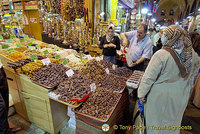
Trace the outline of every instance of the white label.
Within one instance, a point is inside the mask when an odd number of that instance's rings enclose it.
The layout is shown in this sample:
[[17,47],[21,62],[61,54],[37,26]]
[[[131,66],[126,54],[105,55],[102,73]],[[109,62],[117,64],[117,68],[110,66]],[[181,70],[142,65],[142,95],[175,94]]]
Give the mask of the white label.
[[117,65],[114,65],[113,63],[112,68],[114,70],[116,70]]
[[90,84],[90,88],[93,93],[96,89],[96,87],[95,83],[91,83],[93,84]]
[[95,60],[100,61],[100,58],[98,57],[95,58],[97,59]]
[[42,60],[43,65],[49,65],[47,64],[51,63],[50,59],[48,58]]
[[109,69],[107,67],[105,70],[108,75],[109,73]]
[[89,60],[93,60],[92,59],[91,55],[87,55],[87,57]]
[[66,75],[69,77],[73,76],[74,72],[71,68],[70,70],[66,71]]
[[0,59],[0,67],[1,69],[3,65],[2,64]]

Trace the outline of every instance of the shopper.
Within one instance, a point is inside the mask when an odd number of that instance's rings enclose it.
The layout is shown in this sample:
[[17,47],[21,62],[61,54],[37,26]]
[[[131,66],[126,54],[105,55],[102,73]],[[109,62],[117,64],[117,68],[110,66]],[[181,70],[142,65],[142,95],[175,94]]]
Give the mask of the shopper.
[[[133,70],[143,70],[144,68],[144,63],[145,59],[149,59],[151,55],[152,45],[152,44],[151,40],[147,34],[147,25],[143,24],[141,24],[138,28],[138,30],[128,32],[124,33],[121,33],[120,35],[123,41],[123,46],[125,47],[129,46],[128,47],[128,56],[129,54],[133,62],[132,66],[128,66]],[[128,40],[130,41],[130,45],[128,46]]]
[[8,119],[8,109],[9,105],[8,107],[9,102],[8,93],[9,95],[8,90],[8,88],[6,76],[4,71],[3,67],[0,67],[0,134],[7,134],[9,130]]
[[[190,39],[187,34],[183,29],[175,25],[173,25],[163,30],[162,39],[163,48],[157,52],[153,55],[142,79],[138,91],[138,97],[140,101],[144,103],[144,114],[146,121],[146,126],[150,128],[147,129],[147,134],[168,134],[172,133],[175,134],[179,134],[180,132],[181,121],[188,102],[191,90],[190,80],[191,80],[193,76],[195,71],[200,65],[200,61],[197,54],[192,48],[192,44]],[[184,129],[192,129],[188,127]],[[162,129],[158,129],[159,126]]]
[[116,64],[116,50],[120,50],[120,41],[119,37],[115,35],[114,31],[115,29],[113,24],[112,24],[108,26],[108,31],[107,31],[108,33],[102,37],[99,47],[101,49],[103,49],[103,55],[104,55],[103,59],[108,61],[114,64]]
[[153,46],[153,54],[162,48],[162,45],[161,38],[156,42],[156,46]]

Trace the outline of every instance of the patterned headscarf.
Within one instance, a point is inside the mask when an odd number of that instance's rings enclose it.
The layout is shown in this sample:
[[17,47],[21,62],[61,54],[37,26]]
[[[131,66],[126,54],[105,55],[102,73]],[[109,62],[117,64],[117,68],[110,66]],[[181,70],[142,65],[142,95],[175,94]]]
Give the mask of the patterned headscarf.
[[[192,63],[192,43],[189,37],[188,36],[186,31],[179,26],[177,25],[171,25],[163,30],[163,32],[168,39],[165,45],[164,43],[163,46],[164,49],[169,51],[173,57],[177,64],[180,70],[182,78],[183,77],[184,77],[190,72]],[[179,43],[180,39],[180,37],[183,37],[184,42],[183,44]]]
[[111,41],[113,38],[115,34],[114,35],[115,28],[113,24],[110,24],[108,27],[108,31],[110,28],[114,31],[113,32],[112,36],[109,36],[107,33],[106,36],[107,42],[111,42]]

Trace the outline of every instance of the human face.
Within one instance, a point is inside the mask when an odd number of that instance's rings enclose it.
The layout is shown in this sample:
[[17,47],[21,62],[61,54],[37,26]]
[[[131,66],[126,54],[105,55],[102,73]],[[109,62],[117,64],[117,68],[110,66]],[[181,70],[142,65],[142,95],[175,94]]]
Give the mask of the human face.
[[145,37],[146,33],[145,34],[143,26],[139,26],[137,30],[137,36],[138,40],[141,40]]
[[109,29],[108,32],[108,36],[110,36],[110,38],[113,34],[113,29]]

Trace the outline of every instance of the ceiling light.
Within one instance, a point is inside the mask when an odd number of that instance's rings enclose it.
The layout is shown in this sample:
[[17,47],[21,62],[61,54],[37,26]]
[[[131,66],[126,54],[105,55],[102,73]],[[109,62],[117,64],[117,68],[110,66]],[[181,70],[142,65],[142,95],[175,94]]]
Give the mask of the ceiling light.
[[143,8],[141,11],[142,14],[147,14],[148,13],[148,9],[147,8]]

